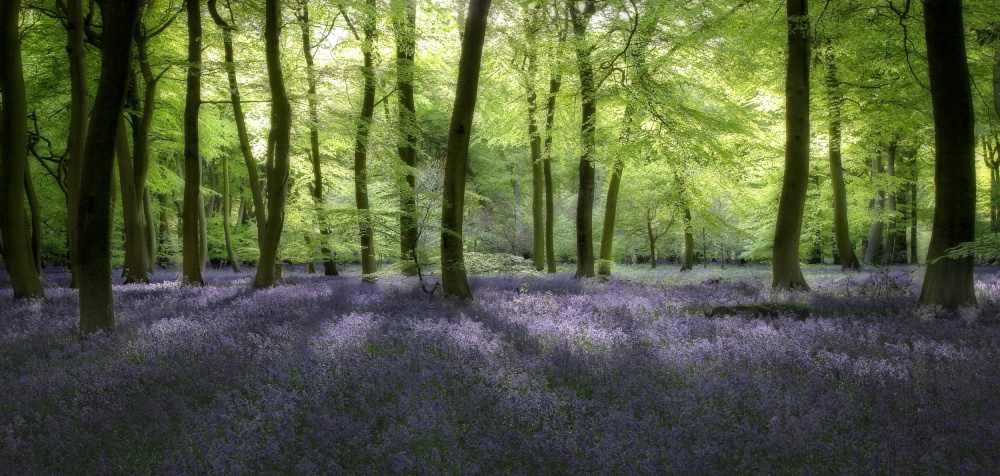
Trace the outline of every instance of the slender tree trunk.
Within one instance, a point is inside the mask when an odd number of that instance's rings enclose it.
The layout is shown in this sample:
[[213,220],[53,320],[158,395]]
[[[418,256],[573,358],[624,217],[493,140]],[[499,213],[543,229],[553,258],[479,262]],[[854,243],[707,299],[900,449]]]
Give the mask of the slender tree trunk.
[[913,168],[913,181],[909,187],[911,198],[910,217],[909,264],[919,265],[918,249],[917,244],[917,216],[918,208],[917,195],[918,191],[917,186],[918,170],[917,172],[918,163],[914,155]]
[[808,183],[809,161],[809,96],[809,76],[810,42],[807,0],[788,0],[786,4],[788,23],[788,57],[786,81],[786,136],[785,169],[775,230],[772,262],[773,276],[772,286],[781,289],[809,289],[800,269],[799,252],[803,213]]
[[40,277],[43,273],[42,268],[42,223],[40,207],[30,172],[30,167],[27,163],[24,169],[24,182],[25,192],[30,212],[30,232],[31,252],[37,275]]
[[932,231],[927,258],[928,263],[919,300],[921,305],[940,305],[948,309],[977,304],[973,276],[973,257],[955,258],[947,257],[947,250],[975,239],[975,165],[974,116],[962,14],[962,2],[958,0],[925,0],[924,5],[928,65],[935,131],[935,208]]
[[136,192],[133,176],[131,153],[128,141],[125,119],[120,118],[118,124],[118,130],[116,138],[116,152],[122,201],[122,212],[124,224],[125,242],[125,284],[148,283],[148,277],[146,273],[148,266],[145,260],[147,256],[144,231],[141,225],[141,210],[137,198],[142,195]]
[[[611,274],[611,267],[613,256],[613,244],[619,188],[624,166],[624,162],[620,159],[615,162],[609,183],[602,234],[598,270],[598,274],[608,276]],[[630,104],[626,109],[632,106]]]
[[[159,219],[158,248],[163,249],[168,246],[173,250],[173,248],[168,219],[169,200],[167,194],[160,194],[159,199],[160,208]],[[163,256],[159,256],[157,262],[158,266],[166,266],[170,264]]]
[[232,241],[231,224],[230,176],[228,163],[230,158],[227,155],[222,157],[223,177],[222,189],[223,191],[223,210],[222,208],[224,234],[228,260],[234,272],[237,273],[241,272],[240,263],[235,253]]
[[462,52],[459,61],[455,100],[449,130],[443,189],[442,214],[441,263],[443,291],[445,295],[471,300],[472,295],[468,282],[464,260],[463,231],[465,190],[468,165],[468,155],[480,75],[482,54],[491,0],[470,0],[462,43]]
[[373,62],[376,20],[374,11],[375,7],[373,0],[368,0],[365,8],[371,10],[364,14],[364,39],[362,43],[364,87],[363,99],[355,137],[354,170],[355,194],[358,213],[362,273],[364,281],[371,282],[375,281],[374,232],[368,194],[368,173],[367,164],[369,136],[374,112],[375,94],[376,87]]
[[247,170],[248,178],[247,185],[251,192],[252,208],[257,227],[258,243],[262,243],[262,236],[267,218],[257,161],[254,157],[250,143],[236,75],[232,33],[233,29],[218,13],[216,6],[217,0],[209,0],[207,5],[214,22],[223,31],[224,56],[231,102],[241,151]]
[[[882,210],[885,198],[884,191],[879,187],[876,192],[876,196],[872,199],[873,209],[873,221],[870,232],[864,260],[865,264],[870,266],[878,260],[880,251],[884,254],[883,243],[883,222],[884,220]],[[881,158],[881,150],[879,150],[873,158],[871,175],[873,183],[877,183],[878,178],[884,170]]]
[[158,251],[157,235],[151,201],[151,196],[148,184],[144,189],[143,197],[144,227],[145,238],[147,247],[147,255],[148,273],[154,272],[156,266]]
[[125,102],[132,59],[132,40],[139,9],[139,0],[124,0],[117,2],[106,1],[102,5],[102,50],[101,73],[87,135],[79,199],[79,229],[88,231],[79,235],[78,245],[80,330],[81,334],[89,334],[98,330],[113,331],[115,326],[111,278],[111,255],[110,251],[112,170],[114,166],[115,141]]
[[320,235],[320,247],[325,275],[330,276],[335,274],[332,252],[329,248],[329,236],[331,232],[323,206],[323,182],[319,136],[317,89],[317,79],[314,64],[314,57],[311,34],[312,23],[309,18],[308,3],[303,5],[300,17],[302,32],[302,45],[307,68],[309,125],[310,139],[310,156],[312,164],[313,178],[313,185],[312,192]]
[[547,273],[556,273],[556,265],[554,249],[554,195],[551,165],[552,143],[552,131],[554,120],[556,101],[556,97],[561,87],[561,73],[551,74],[546,108],[545,135],[544,145],[542,150],[543,156],[542,160],[545,189],[545,234],[544,238],[546,250],[545,252]]
[[647,236],[650,254],[650,261],[651,269],[656,269],[657,265],[656,246],[655,248],[656,237],[652,228],[652,222],[653,216],[650,210],[646,210],[646,214]]
[[529,89],[527,94],[528,106],[528,127],[532,176],[532,215],[533,247],[532,251],[533,265],[536,270],[541,271],[545,268],[545,218],[543,213],[545,184],[544,175],[544,165],[542,159],[542,147],[536,119],[536,94],[534,90],[534,72],[537,68],[537,56],[533,54],[529,57]]
[[895,243],[894,235],[895,227],[895,221],[894,216],[896,211],[895,188],[895,157],[897,148],[897,144],[894,139],[889,145],[887,149],[886,160],[886,176],[888,180],[888,184],[886,192],[886,200],[884,212],[885,221],[885,229],[883,235],[883,252],[882,261],[883,265],[893,264],[894,247]]
[[595,276],[595,265],[593,245],[593,230],[592,221],[595,191],[595,180],[596,172],[593,159],[596,143],[596,89],[591,56],[593,49],[586,37],[589,22],[596,9],[595,0],[585,0],[581,2],[582,10],[578,11],[575,4],[569,3],[575,42],[575,47],[580,83],[582,110],[581,121],[581,140],[582,152],[579,167],[579,187],[576,220],[577,269],[574,276],[578,278]]
[[417,275],[416,251],[419,235],[416,211],[416,188],[417,142],[419,135],[419,126],[416,120],[415,99],[413,84],[416,43],[416,11],[417,5],[415,0],[393,0],[393,27],[396,44],[397,89],[399,94],[398,127],[398,144],[397,149],[400,160],[405,168],[397,186],[400,205],[400,258],[403,264],[402,273],[408,275]]
[[842,96],[838,79],[836,61],[831,42],[828,40],[826,56],[827,71],[826,82],[830,118],[829,129],[829,158],[831,174],[831,184],[833,199],[836,255],[843,270],[860,270],[860,264],[856,255],[850,239],[850,230],[848,218],[846,189],[842,165],[841,144],[841,112]]
[[76,257],[78,230],[78,202],[84,150],[87,130],[89,93],[84,42],[84,21],[81,0],[67,0],[67,18],[66,22],[67,38],[67,50],[69,61],[70,91],[70,125],[67,146],[67,159],[68,163],[66,176],[67,190],[67,236],[70,267],[72,271],[71,288],[78,288],[78,276],[76,262]]
[[284,222],[285,205],[290,171],[291,125],[291,110],[283,78],[280,59],[280,27],[281,21],[280,0],[267,0],[265,7],[265,50],[268,78],[272,96],[270,141],[273,145],[273,155],[269,155],[267,162],[267,219],[261,234],[260,258],[254,282],[255,287],[260,288],[273,286],[278,279],[276,267],[278,250]]
[[27,160],[27,102],[22,63],[19,32],[20,0],[8,0],[0,4],[0,86],[2,97],[2,108],[0,112],[0,234],[3,238],[4,260],[11,282],[14,298],[44,298],[44,293],[32,254],[24,207]]
[[184,115],[184,192],[182,225],[183,241],[182,251],[183,259],[182,273],[184,284],[200,285],[204,283],[202,272],[204,265],[201,242],[201,221],[204,212],[203,199],[200,189],[202,182],[202,162],[199,149],[199,133],[198,120],[201,101],[201,67],[202,35],[200,0],[187,0],[188,35],[188,66],[186,99]]

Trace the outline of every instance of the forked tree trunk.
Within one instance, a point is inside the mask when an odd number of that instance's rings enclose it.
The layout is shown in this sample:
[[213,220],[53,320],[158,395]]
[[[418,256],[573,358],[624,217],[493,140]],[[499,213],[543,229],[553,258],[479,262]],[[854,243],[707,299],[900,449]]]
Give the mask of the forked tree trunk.
[[118,2],[104,1],[101,10],[103,24],[101,73],[86,141],[79,199],[79,229],[88,231],[79,235],[78,243],[80,331],[83,335],[101,330],[112,332],[115,326],[111,277],[111,260],[110,239],[111,227],[112,171],[114,164],[115,140],[126,97],[132,58],[132,40],[139,9],[139,0],[124,0]]
[[785,3],[788,22],[788,56],[786,82],[786,142],[784,175],[775,229],[772,259],[773,287],[781,289],[809,289],[802,274],[799,259],[800,238],[805,200],[808,184],[809,160],[809,78],[810,42],[807,0],[789,0]]
[[416,206],[416,186],[417,142],[419,135],[419,126],[416,120],[415,100],[413,84],[416,43],[416,0],[393,0],[393,27],[396,45],[397,90],[399,95],[397,152],[405,170],[397,184],[397,192],[399,196],[400,216],[399,220],[400,234],[400,259],[403,264],[401,271],[408,276],[418,274],[416,252],[419,235]]
[[977,305],[973,276],[973,257],[955,258],[947,257],[948,250],[962,243],[975,240],[975,165],[974,116],[962,14],[962,2],[958,0],[924,0],[927,55],[935,131],[935,209],[927,259],[928,263],[919,300],[921,305],[940,305],[947,309],[955,309],[961,306]]
[[831,174],[831,184],[833,199],[836,255],[843,270],[860,270],[860,264],[850,240],[850,230],[848,218],[846,188],[842,166],[841,141],[841,109],[842,97],[839,81],[837,77],[836,61],[831,42],[827,41],[826,63],[827,67],[826,84],[828,96],[829,118],[829,158]]
[[370,132],[374,111],[376,86],[373,59],[376,30],[375,7],[373,0],[368,0],[365,6],[362,51],[364,62],[362,73],[364,77],[364,88],[362,105],[356,131],[354,157],[354,180],[360,239],[362,276],[365,282],[371,282],[375,280],[376,267],[374,251],[374,228],[370,208],[368,190],[368,173],[367,162]]
[[0,112],[0,232],[3,242],[4,261],[10,278],[15,298],[44,298],[44,293],[32,254],[24,207],[27,160],[27,102],[22,63],[19,30],[21,0],[7,0],[0,5],[0,87],[2,94],[2,108]]
[[267,0],[265,6],[265,50],[268,80],[272,95],[271,118],[271,129],[268,141],[272,143],[272,153],[267,160],[267,219],[261,232],[260,257],[254,282],[256,288],[270,287],[278,282],[277,255],[284,222],[285,202],[290,171],[291,123],[291,110],[283,78],[280,58],[280,27],[281,21],[280,0]]
[[464,263],[463,228],[465,190],[468,165],[468,155],[480,75],[482,54],[491,0],[470,0],[466,19],[459,64],[455,99],[449,131],[443,188],[442,213],[441,265],[443,291],[445,295],[466,299],[472,299]]
[[201,0],[187,0],[188,40],[188,65],[186,95],[184,115],[184,188],[182,230],[183,235],[182,250],[182,271],[184,284],[200,285],[204,283],[202,272],[204,265],[201,241],[201,220],[204,214],[203,199],[200,189],[202,182],[202,162],[199,149],[199,131],[198,120],[201,103],[201,55],[202,49]]
[[592,222],[595,192],[595,181],[596,171],[593,160],[596,144],[596,88],[591,55],[593,50],[587,39],[587,29],[591,18],[596,11],[595,0],[580,1],[581,11],[571,2],[569,6],[574,34],[576,55],[580,81],[581,101],[581,142],[582,152],[579,165],[579,188],[577,204],[576,223],[577,267],[575,278],[595,277],[595,261],[593,242],[593,227]]

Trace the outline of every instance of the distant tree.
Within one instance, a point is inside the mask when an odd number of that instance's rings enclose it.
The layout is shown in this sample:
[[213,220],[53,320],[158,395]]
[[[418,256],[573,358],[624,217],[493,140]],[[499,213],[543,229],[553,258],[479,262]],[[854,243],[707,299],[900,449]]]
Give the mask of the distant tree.
[[9,274],[15,298],[43,298],[44,294],[29,241],[29,231],[26,227],[27,219],[24,208],[26,171],[28,167],[27,158],[27,102],[22,62],[19,26],[21,0],[6,0],[0,6],[0,85],[2,93],[2,108],[0,112],[0,234],[4,246],[0,249]]
[[802,274],[799,261],[799,247],[803,213],[808,183],[809,161],[809,80],[810,42],[807,0],[787,0],[786,5],[788,28],[788,58],[786,74],[786,139],[784,175],[775,230],[772,260],[773,286],[782,289],[809,289]]
[[961,0],[925,0],[924,5],[924,23],[935,134],[935,207],[932,231],[927,258],[927,267],[919,300],[921,305],[940,305],[947,309],[955,309],[961,306],[977,305],[973,275],[973,256],[949,257],[948,251],[962,243],[974,241],[975,235],[975,207],[976,196],[974,114],[965,41]]
[[842,164],[841,143],[842,128],[841,117],[841,109],[843,98],[837,73],[836,57],[831,41],[827,40],[824,60],[826,67],[825,85],[827,90],[827,103],[829,118],[829,159],[831,175],[831,185],[833,198],[835,243],[840,261],[841,268],[845,270],[853,270],[860,269],[860,264],[850,239],[850,228],[848,219],[847,196]]
[[483,48],[491,0],[470,0],[464,30],[453,111],[449,130],[442,204],[441,273],[444,294],[467,299],[472,299],[465,268],[462,230],[464,210],[466,178],[468,168],[469,148],[479,83]]
[[112,187],[111,180],[114,161],[115,143],[126,98],[132,59],[132,41],[139,14],[140,0],[102,0],[100,4],[103,29],[101,36],[101,73],[87,134],[78,210],[80,231],[78,242],[80,333],[87,334],[100,330],[114,331],[115,325],[111,277],[111,248],[110,244]]

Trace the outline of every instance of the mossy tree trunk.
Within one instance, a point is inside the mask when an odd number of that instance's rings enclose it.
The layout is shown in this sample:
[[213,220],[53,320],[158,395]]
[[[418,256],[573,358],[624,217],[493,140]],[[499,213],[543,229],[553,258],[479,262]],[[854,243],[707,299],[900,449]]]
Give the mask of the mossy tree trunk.
[[580,83],[581,103],[581,143],[582,151],[579,164],[579,186],[576,217],[577,268],[574,276],[578,278],[595,277],[595,261],[593,241],[593,215],[596,171],[593,160],[596,143],[596,120],[597,116],[596,87],[592,61],[592,55],[594,48],[587,39],[587,31],[591,18],[597,10],[595,0],[584,0],[577,5],[573,2],[568,3],[573,31],[577,65]]
[[403,264],[401,271],[407,275],[418,275],[416,254],[419,236],[416,205],[416,185],[417,143],[419,136],[419,126],[416,119],[415,99],[413,81],[414,76],[416,44],[416,11],[417,5],[415,0],[393,0],[393,28],[396,46],[397,89],[399,95],[397,152],[404,170],[397,184],[400,212],[399,224],[400,242],[400,259]]
[[846,187],[843,173],[841,147],[841,107],[843,99],[837,74],[836,59],[832,44],[828,39],[825,59],[827,68],[827,72],[825,80],[829,112],[829,159],[831,174],[831,185],[833,198],[836,257],[843,270],[860,270],[860,264],[850,239],[850,229],[848,217]]
[[188,64],[184,118],[184,190],[182,228],[182,279],[185,284],[200,285],[204,283],[202,273],[204,266],[201,237],[202,218],[204,214],[203,198],[200,190],[202,183],[202,163],[199,147],[199,114],[201,103],[201,67],[202,47],[201,0],[187,0],[188,42]]

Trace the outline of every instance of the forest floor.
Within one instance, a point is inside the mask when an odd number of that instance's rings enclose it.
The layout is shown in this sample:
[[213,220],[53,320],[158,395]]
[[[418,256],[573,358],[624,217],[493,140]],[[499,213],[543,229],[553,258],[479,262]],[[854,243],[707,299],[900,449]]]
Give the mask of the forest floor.
[[249,288],[251,275],[210,271],[205,288],[180,287],[173,272],[160,271],[151,285],[116,285],[117,331],[80,340],[76,332],[76,293],[66,288],[67,276],[51,276],[45,301],[13,302],[5,274],[0,279],[0,474],[291,473],[531,474],[546,473],[987,473],[1000,466],[1000,269],[977,269],[976,287],[981,307],[938,320],[936,310],[915,307],[922,271],[909,267],[845,274],[832,267],[806,267],[811,292],[773,292],[767,267],[697,269],[689,273],[627,267],[609,282],[573,280],[568,272],[550,276],[502,276],[473,278],[474,303],[460,303],[423,292],[413,281],[399,278],[363,285],[355,274],[332,278],[287,272],[285,286],[256,291]]

